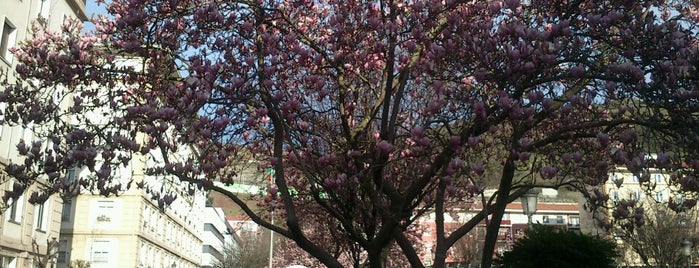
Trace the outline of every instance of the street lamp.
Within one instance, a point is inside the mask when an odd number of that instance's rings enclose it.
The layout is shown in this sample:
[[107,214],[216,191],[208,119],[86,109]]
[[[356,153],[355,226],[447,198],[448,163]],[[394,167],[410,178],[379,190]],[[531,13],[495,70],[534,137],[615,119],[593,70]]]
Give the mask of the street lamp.
[[[693,244],[687,237],[683,237],[680,243],[682,250],[682,255],[686,257],[687,261],[687,267],[691,267],[691,256]],[[689,232],[692,228],[689,224],[688,214],[687,216],[683,210],[678,215],[678,223],[683,232]]]
[[691,241],[684,237],[680,243],[680,244],[682,248],[682,254],[686,257],[687,261],[687,266],[688,268],[691,267],[691,256],[693,244]]
[[528,228],[531,229],[532,227],[532,217],[535,212],[536,214],[538,198],[538,193],[533,187],[525,193],[520,197],[524,214],[528,216]]

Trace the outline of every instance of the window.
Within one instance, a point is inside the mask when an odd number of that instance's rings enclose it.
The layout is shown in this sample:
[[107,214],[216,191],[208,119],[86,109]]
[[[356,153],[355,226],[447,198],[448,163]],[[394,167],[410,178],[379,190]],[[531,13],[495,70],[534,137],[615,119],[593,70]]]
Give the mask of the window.
[[46,231],[47,220],[49,208],[46,207],[48,202],[48,201],[43,202],[45,203],[35,205],[35,226],[36,230],[42,231]]
[[152,232],[156,231],[155,230],[154,226],[159,226],[157,220],[157,216],[156,209],[151,209],[150,212],[150,222],[149,220],[150,226],[150,231]]
[[[157,224],[156,226],[162,227],[163,225],[163,219],[162,215],[158,215],[157,218]],[[162,237],[163,233],[163,229],[162,228],[158,228],[157,233],[156,232],[157,237]]]
[[160,249],[156,249],[155,252],[155,267],[161,267],[160,263],[162,258],[162,257]]
[[4,115],[6,108],[6,104],[7,103],[4,102],[0,103],[0,139],[2,139],[2,135],[4,127]]
[[21,132],[22,132],[21,136],[20,136],[23,141],[27,144],[31,144],[33,141],[34,134],[33,129],[33,124],[30,123],[26,128],[22,128]]
[[17,218],[19,213],[18,212],[19,209],[18,208],[17,200],[13,200],[9,210],[9,219],[13,221]]
[[140,243],[139,254],[139,263],[141,266],[145,265],[146,261],[147,252],[146,251],[146,246],[145,242],[141,241]]
[[653,174],[653,178],[655,183],[661,183],[663,180],[663,178],[661,174]]
[[614,183],[619,183],[619,179],[620,180],[618,176],[614,173],[612,173],[609,177],[610,181],[612,181]]
[[60,263],[66,263],[67,259],[67,240],[61,240],[59,243],[57,255],[57,262]]
[[614,189],[611,193],[611,197],[612,201],[619,201],[619,192],[615,190]]
[[142,227],[144,231],[147,230],[148,225],[150,216],[149,209],[149,204],[146,202],[145,202],[143,207],[142,214],[142,220],[143,222]]
[[39,12],[38,14],[39,22],[45,25],[48,21],[50,13],[51,1],[49,0],[40,0],[38,4],[39,6],[38,10]]
[[573,226],[579,226],[580,224],[580,218],[576,217],[571,217],[570,220],[570,224]]
[[659,202],[663,202],[664,200],[664,196],[662,192],[656,192],[655,197],[656,201]]
[[73,168],[71,168],[67,170],[66,171],[65,177],[66,181],[70,187],[69,190],[71,194],[72,195],[76,195],[80,193],[80,186],[77,182],[76,177],[77,170]]
[[16,258],[14,257],[8,256],[4,256],[0,255],[0,267],[3,268],[15,268],[16,266]]
[[[22,220],[24,205],[24,195],[21,195],[20,197],[12,201],[12,204],[8,210],[9,210],[9,215],[8,220],[16,223],[20,223]],[[10,191],[13,187],[15,183],[10,183]]]
[[0,42],[0,58],[4,59],[8,63],[12,63],[12,55],[9,49],[14,45],[16,34],[16,28],[8,19],[4,19],[3,25]]
[[632,196],[633,200],[638,201],[640,200],[641,194],[640,190],[636,190],[632,192]]
[[543,216],[543,223],[547,224],[548,222],[549,224],[549,216]]
[[564,223],[564,219],[563,216],[557,216],[557,220],[556,218],[558,224],[562,224]]
[[111,248],[111,244],[109,240],[95,240],[92,244],[92,256],[91,258],[92,262],[97,263],[109,263],[110,257],[109,249]]
[[61,221],[63,222],[67,222],[71,221],[72,209],[72,199],[65,199],[63,205],[61,217]]

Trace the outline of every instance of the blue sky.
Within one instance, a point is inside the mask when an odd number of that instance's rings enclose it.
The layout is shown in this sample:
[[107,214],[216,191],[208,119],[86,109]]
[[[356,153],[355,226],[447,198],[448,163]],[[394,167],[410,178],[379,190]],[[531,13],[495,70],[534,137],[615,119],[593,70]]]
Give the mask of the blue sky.
[[[92,18],[95,15],[102,14],[106,14],[106,10],[105,8],[107,4],[110,1],[104,1],[106,2],[98,5],[96,0],[87,0],[86,3],[86,11],[88,18]],[[84,31],[88,31],[94,29],[94,25],[90,22],[86,22],[84,25]]]

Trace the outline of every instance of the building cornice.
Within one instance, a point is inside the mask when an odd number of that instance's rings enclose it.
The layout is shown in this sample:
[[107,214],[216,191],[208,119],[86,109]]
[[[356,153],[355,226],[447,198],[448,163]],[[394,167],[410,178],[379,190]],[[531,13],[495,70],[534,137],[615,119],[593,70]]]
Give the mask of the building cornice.
[[87,21],[88,17],[86,13],[86,6],[84,1],[82,0],[66,0],[69,5],[74,11],[78,18],[82,21]]

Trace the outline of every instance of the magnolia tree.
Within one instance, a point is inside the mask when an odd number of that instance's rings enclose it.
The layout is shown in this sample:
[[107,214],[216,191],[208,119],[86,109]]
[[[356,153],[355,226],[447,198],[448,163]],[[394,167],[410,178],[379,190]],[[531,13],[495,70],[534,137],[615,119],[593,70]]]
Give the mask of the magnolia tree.
[[[79,187],[109,196],[131,186],[148,188],[163,205],[198,189],[220,191],[235,202],[256,222],[289,239],[327,267],[340,267],[336,248],[350,248],[362,261],[356,266],[383,267],[394,243],[412,267],[424,267],[416,244],[407,233],[425,213],[435,213],[434,267],[443,267],[448,250],[480,222],[488,223],[481,265],[489,268],[505,206],[533,187],[566,187],[583,192],[592,206],[606,204],[606,195],[598,190],[616,164],[641,175],[650,166],[674,172],[673,181],[687,192],[697,191],[697,77],[697,10],[689,1],[431,1],[320,1],[114,0],[106,7],[111,16],[95,18],[95,30],[83,35],[79,23],[69,22],[60,33],[35,28],[34,39],[16,46],[18,83],[7,84],[0,100],[6,104],[5,121],[33,128],[37,140],[16,145],[24,161],[7,166],[6,173],[22,182],[6,194],[5,200],[19,196],[27,186],[43,179],[42,191],[32,194],[32,202]],[[243,198],[213,184],[217,181],[236,184],[236,160],[250,157],[274,171],[273,185],[266,190],[265,205],[279,216],[275,225],[248,206]],[[139,156],[161,155],[147,171],[149,175],[171,174],[190,184],[183,192],[157,187],[135,179],[135,185],[116,181],[113,170]],[[445,214],[474,199],[482,200],[484,208],[452,232],[445,231]],[[323,218],[343,246],[334,247],[309,235],[308,215]],[[73,183],[65,179],[67,169],[80,166],[91,172]],[[489,200],[479,196],[487,182],[494,182],[497,192]],[[180,150],[193,152],[186,157],[172,158]],[[645,157],[651,150],[659,156],[654,159]]]

